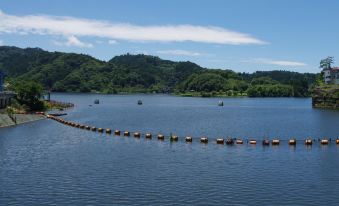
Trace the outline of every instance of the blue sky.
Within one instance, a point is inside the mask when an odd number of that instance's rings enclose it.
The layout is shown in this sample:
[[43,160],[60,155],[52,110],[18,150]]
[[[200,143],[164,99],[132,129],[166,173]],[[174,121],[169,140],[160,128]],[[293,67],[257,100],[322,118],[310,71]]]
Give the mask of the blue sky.
[[88,54],[103,60],[108,60],[114,56],[126,53],[141,53],[155,55],[165,59],[184,61],[189,60],[208,68],[230,69],[241,72],[253,72],[257,70],[270,70],[277,69],[304,72],[317,72],[320,59],[329,56],[339,57],[339,1],[333,0],[239,0],[235,1],[219,0],[161,0],[133,0],[110,1],[62,0],[55,1],[37,0],[1,0],[0,5],[0,44],[22,47],[38,47],[51,51],[60,51],[82,53]]

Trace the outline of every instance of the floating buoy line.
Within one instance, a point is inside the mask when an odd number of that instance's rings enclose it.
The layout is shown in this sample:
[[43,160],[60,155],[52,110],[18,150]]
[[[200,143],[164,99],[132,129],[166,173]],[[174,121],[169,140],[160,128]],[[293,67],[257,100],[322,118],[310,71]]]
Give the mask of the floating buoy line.
[[[119,130],[112,130],[108,128],[98,128],[94,126],[85,125],[65,120],[56,116],[48,114],[50,115],[45,115],[49,118],[56,121],[69,126],[94,132],[110,134],[114,134],[115,136],[119,136],[124,135],[122,136],[128,137],[132,136],[135,138],[139,138],[143,137],[150,140],[154,136],[150,133],[141,134],[140,132],[136,132],[124,131],[123,133]],[[310,146],[317,142],[323,145],[328,145],[334,141],[339,146],[339,138],[334,139],[328,138],[318,139],[306,138],[308,139],[299,140],[292,138],[293,139],[285,140],[273,139],[271,140],[267,139],[263,139],[261,142],[262,146],[267,146],[271,145],[274,146],[278,146],[283,141],[287,141],[289,146],[296,146],[298,142],[303,142],[304,145]],[[216,144],[237,145],[241,145],[245,143],[252,145],[260,144],[260,142],[258,141],[254,139],[227,138],[226,139],[222,138],[217,138],[213,140]],[[199,139],[200,143],[205,144],[209,143],[209,138],[204,136]],[[179,140],[179,137],[171,134],[168,139],[172,142],[175,142]],[[193,142],[193,138],[190,136],[186,136],[184,139],[185,142],[189,143]],[[158,140],[163,141],[165,140],[165,136],[162,134],[158,134],[156,137]]]

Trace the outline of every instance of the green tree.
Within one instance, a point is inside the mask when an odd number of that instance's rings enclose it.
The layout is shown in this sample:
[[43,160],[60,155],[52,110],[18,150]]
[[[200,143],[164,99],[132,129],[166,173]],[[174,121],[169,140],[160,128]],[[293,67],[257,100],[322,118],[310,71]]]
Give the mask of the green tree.
[[263,76],[265,77],[260,77],[252,79],[251,84],[252,85],[257,85],[272,84],[276,84],[280,82],[278,82],[273,80],[269,77],[267,77]]
[[41,99],[43,91],[43,86],[38,83],[31,81],[19,81],[21,82],[16,82],[14,86],[14,89],[16,93],[16,98],[21,105],[24,105],[28,107],[30,111],[44,110],[44,105],[42,100],[41,102]]
[[251,85],[247,91],[248,96],[253,97],[288,97],[293,96],[293,87],[289,85],[276,84],[272,85],[266,84],[268,85]]
[[193,78],[191,82],[188,83],[188,90],[192,90],[200,92],[208,92],[224,90],[224,87],[227,82],[226,83],[226,79],[221,76],[217,74],[211,73],[203,73],[203,74],[195,76],[195,78]]
[[324,59],[323,58],[320,62],[320,66],[319,67],[323,69],[329,69],[331,68],[331,64],[335,63],[334,62],[334,57],[328,57]]

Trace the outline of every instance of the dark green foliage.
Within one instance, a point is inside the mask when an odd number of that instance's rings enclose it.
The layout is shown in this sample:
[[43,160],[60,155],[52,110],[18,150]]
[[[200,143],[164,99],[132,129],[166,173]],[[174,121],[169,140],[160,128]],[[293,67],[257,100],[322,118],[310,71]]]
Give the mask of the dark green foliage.
[[251,84],[252,85],[262,85],[273,84],[277,84],[278,82],[274,80],[273,81],[270,77],[266,77],[266,76],[264,77],[260,77],[252,79]]
[[319,67],[323,69],[329,69],[331,68],[331,64],[335,63],[334,62],[334,57],[328,57],[324,59],[323,58],[320,62],[320,66]]
[[295,72],[285,71],[258,71],[252,74],[248,74],[244,73],[240,74],[245,80],[250,81],[252,82],[251,84],[253,85],[253,81],[258,83],[261,81],[262,84],[277,84],[279,83],[284,85],[288,85],[292,86],[293,90],[293,94],[292,96],[298,97],[302,97],[309,96],[310,94],[310,89],[308,89],[314,85],[316,81],[317,75],[318,74],[305,73],[303,74]]
[[15,99],[22,105],[26,107],[31,111],[44,110],[44,105],[42,100],[41,102],[41,100],[43,89],[42,85],[32,81],[19,81],[14,83],[13,88],[16,94]]
[[199,75],[197,74],[196,74],[190,77],[187,82],[187,86],[186,89],[191,90],[202,92],[210,92],[215,91],[224,90],[224,86],[226,85],[227,80],[221,76],[217,74],[211,73],[204,73]]
[[272,85],[268,84],[266,85],[254,85],[249,88],[247,92],[248,96],[253,97],[289,97],[293,96],[293,90],[292,86],[288,85],[276,84]]
[[265,76],[264,77],[260,77],[252,79],[251,84],[247,92],[248,96],[253,97],[291,97],[289,96],[300,97],[307,96],[308,94],[308,84],[306,80],[304,78],[299,80],[293,80],[295,79],[290,80],[290,84],[282,84],[275,80],[273,80],[269,77]]
[[[70,53],[54,52],[49,52],[36,48],[21,49],[16,47],[10,47],[2,46],[0,49],[0,70],[7,74],[9,79],[19,81],[30,80],[42,84],[45,90],[49,90],[63,92],[91,92],[114,93],[148,92],[167,93],[171,93],[176,92],[185,94],[192,92],[200,93],[203,96],[226,95],[233,95],[246,94],[247,90],[251,93],[251,96],[309,96],[309,87],[316,81],[316,74],[303,74],[295,72],[281,71],[257,72],[252,74],[242,73],[236,73],[230,70],[210,69],[203,68],[198,65],[191,62],[175,62],[167,60],[163,60],[158,57],[146,55],[132,55],[128,54],[114,57],[108,62],[101,61],[87,55]],[[285,90],[290,91],[290,87],[293,91],[288,94]]]

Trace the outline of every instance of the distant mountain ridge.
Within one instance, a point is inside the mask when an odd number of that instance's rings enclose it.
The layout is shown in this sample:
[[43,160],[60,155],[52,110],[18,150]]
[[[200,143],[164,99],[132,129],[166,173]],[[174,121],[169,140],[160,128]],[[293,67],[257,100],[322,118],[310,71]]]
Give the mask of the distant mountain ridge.
[[[136,55],[127,54],[114,57],[107,62],[99,60],[88,55],[72,53],[56,52],[51,52],[45,51],[39,48],[29,48],[23,49],[16,47],[4,46],[0,46],[0,70],[6,73],[9,80],[15,81],[20,80],[31,80],[39,82],[47,89],[63,92],[101,92],[105,93],[128,92],[177,92],[184,93],[193,91],[209,93],[213,92],[222,93],[233,92],[245,92],[252,86],[251,82],[257,78],[268,78],[268,84],[278,85],[282,84],[292,86],[292,93],[288,96],[305,96],[307,92],[305,90],[315,82],[316,74],[303,74],[295,72],[283,71],[257,72],[252,74],[244,73],[237,73],[230,70],[210,69],[204,68],[192,62],[178,62],[167,60],[154,56],[140,54]],[[299,87],[303,87],[303,91],[299,92]],[[298,88],[298,92],[294,91]]]

